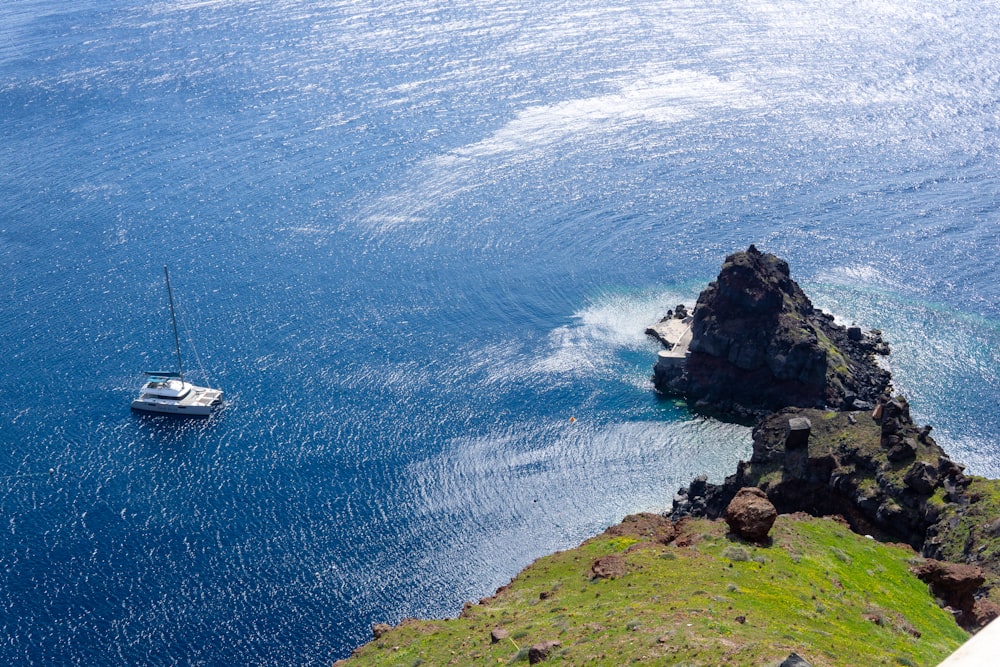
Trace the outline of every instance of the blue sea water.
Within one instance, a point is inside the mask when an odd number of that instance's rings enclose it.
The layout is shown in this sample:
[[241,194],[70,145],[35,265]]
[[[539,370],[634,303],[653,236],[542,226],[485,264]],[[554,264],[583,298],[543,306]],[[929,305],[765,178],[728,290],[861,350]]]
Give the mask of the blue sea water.
[[[367,639],[373,622],[456,614],[464,602],[489,594],[537,556],[570,546],[631,512],[667,509],[676,487],[702,472],[719,481],[749,451],[749,430],[700,418],[654,395],[648,380],[656,350],[642,329],[680,301],[691,303],[727,254],[751,244],[784,257],[815,303],[845,321],[885,331],[896,387],[910,398],[914,414],[970,472],[1000,477],[998,255],[999,7],[978,1],[639,1],[397,0],[13,0],[0,5],[0,522],[0,659],[11,664],[328,664]],[[216,418],[192,422],[137,416],[128,409],[144,370],[173,362],[162,265],[170,264],[190,376],[224,388],[229,404]]]

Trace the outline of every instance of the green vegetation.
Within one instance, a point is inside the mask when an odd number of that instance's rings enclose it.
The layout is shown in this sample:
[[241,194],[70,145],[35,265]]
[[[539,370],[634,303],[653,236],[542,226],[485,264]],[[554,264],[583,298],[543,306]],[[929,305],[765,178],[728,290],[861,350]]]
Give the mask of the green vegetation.
[[[842,448],[857,449],[871,459],[884,458],[880,440],[880,427],[864,413],[855,414],[835,411],[816,412],[818,418],[811,419],[812,427],[810,438],[810,452],[824,453],[838,450]],[[849,421],[853,415],[856,423]]]
[[[408,620],[357,651],[347,664],[352,666],[477,665],[527,664],[527,646],[546,641],[561,642],[545,664],[588,665],[775,665],[794,650],[815,665],[935,665],[968,637],[936,603],[925,585],[908,571],[916,554],[906,547],[883,544],[857,535],[835,520],[792,515],[779,517],[771,533],[772,545],[762,546],[729,540],[724,523],[693,519],[679,524],[678,538],[668,545],[603,535],[587,541],[579,547],[539,559],[493,597],[470,606],[456,619],[433,621]],[[590,568],[596,559],[614,554],[625,561],[625,574],[617,579],[595,579]],[[491,644],[492,629],[505,629],[508,637]]]
[[[886,457],[886,451],[881,444],[880,426],[865,413],[852,413],[832,411],[815,411],[807,410],[802,413],[810,418],[812,427],[808,448],[810,457],[816,459],[835,453],[847,461],[844,452],[853,452],[853,460],[866,461],[869,469],[860,471],[852,464],[840,464],[844,472],[850,472],[860,488],[874,492],[879,485],[886,491],[900,492],[905,486],[904,477],[915,461],[924,461],[936,467],[942,451],[935,445],[931,445],[916,438],[911,438],[915,452],[915,457],[892,463]],[[762,469],[761,474],[768,474],[776,464],[770,461],[768,469]]]
[[850,374],[849,362],[842,352],[819,327],[813,329],[817,339],[818,346],[827,353],[828,382],[832,382],[841,387],[841,379],[846,379]]
[[934,540],[941,550],[941,558],[955,562],[971,562],[981,566],[986,577],[986,585],[991,589],[990,596],[994,602],[1000,603],[1000,527],[1000,481],[971,476],[967,491],[969,506],[962,508],[941,503],[942,515],[938,524],[941,528]]

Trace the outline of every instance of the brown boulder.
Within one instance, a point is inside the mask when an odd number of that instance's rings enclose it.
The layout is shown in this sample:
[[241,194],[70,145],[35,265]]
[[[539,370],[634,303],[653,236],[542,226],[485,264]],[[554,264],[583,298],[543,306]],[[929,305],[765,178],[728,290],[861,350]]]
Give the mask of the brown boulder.
[[986,598],[976,599],[972,612],[974,627],[979,628],[984,627],[992,621],[1000,616],[1000,606]]
[[500,642],[505,639],[506,639],[511,635],[507,629],[501,627],[497,627],[491,631],[490,636],[491,644],[495,644]]
[[626,565],[624,557],[619,554],[612,554],[596,559],[592,565],[591,570],[595,578],[600,578],[613,579],[623,576],[626,572]]
[[530,647],[528,653],[529,664],[533,665],[543,661],[549,658],[553,650],[561,646],[560,641],[546,641]]
[[755,541],[760,541],[766,538],[777,516],[777,512],[774,506],[763,491],[755,487],[744,487],[738,491],[727,507],[725,513],[725,519],[731,531],[744,539]]
[[976,627],[974,609],[976,602],[974,594],[983,584],[985,580],[981,568],[975,565],[950,563],[927,558],[925,562],[913,568],[914,575],[930,585],[931,590],[935,596],[944,600],[947,605],[961,612],[958,619],[959,623],[967,628]]

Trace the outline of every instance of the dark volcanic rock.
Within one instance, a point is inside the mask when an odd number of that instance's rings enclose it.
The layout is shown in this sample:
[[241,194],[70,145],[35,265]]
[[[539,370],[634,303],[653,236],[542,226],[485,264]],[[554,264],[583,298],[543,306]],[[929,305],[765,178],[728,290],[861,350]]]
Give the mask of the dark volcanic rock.
[[796,417],[788,420],[789,432],[785,442],[785,450],[798,449],[807,447],[812,425],[808,418],[800,417]]
[[[876,410],[880,420],[856,420],[849,414],[794,408],[788,408],[760,419],[753,430],[753,452],[749,461],[740,462],[734,475],[729,476],[722,485],[709,484],[700,479],[677,493],[672,514],[674,520],[690,515],[720,518],[728,504],[742,487],[755,486],[761,488],[780,513],[803,511],[815,515],[843,515],[860,532],[883,532],[920,549],[940,514],[937,507],[929,498],[939,489],[953,489],[955,497],[961,497],[965,479],[961,467],[952,463],[932,438],[917,439],[922,430],[911,422],[905,399],[895,398],[893,409]],[[892,420],[892,437],[912,448],[910,458],[921,457],[910,464],[892,461],[892,449],[886,450],[885,423]],[[803,417],[812,423],[812,434],[806,447],[786,447],[793,424],[800,424]]]
[[937,467],[925,461],[916,461],[907,472],[904,478],[905,484],[919,494],[926,496],[932,494],[938,485],[939,479],[939,473]]
[[[740,461],[735,472],[721,484],[708,483],[703,476],[677,492],[670,517],[675,521],[687,516],[728,519],[727,507],[744,487],[755,487],[768,498],[779,513],[806,512],[816,516],[841,515],[856,532],[908,543],[925,557],[977,566],[982,576],[961,568],[942,574],[935,570],[926,576],[939,578],[952,592],[936,594],[962,613],[957,618],[968,629],[978,628],[996,616],[1000,608],[985,597],[1000,585],[1000,560],[995,556],[1000,523],[991,507],[1000,490],[964,474],[964,468],[951,460],[929,434],[930,430],[913,425],[906,400],[900,397],[882,401],[869,418],[848,413],[791,407],[759,419],[753,430],[753,450],[749,461]],[[813,426],[806,446],[787,447],[790,423],[807,418]],[[909,460],[892,460],[892,450],[901,444],[909,450]],[[973,512],[975,519],[963,519],[966,512]]]
[[811,667],[811,664],[805,660],[795,652],[793,652],[782,662],[781,662],[779,667]]
[[[755,486],[761,488],[780,513],[804,511],[814,515],[843,514],[859,532],[885,532],[920,549],[939,516],[938,507],[929,497],[941,488],[956,502],[962,502],[966,480],[962,467],[953,463],[929,435],[911,422],[905,399],[895,398],[894,408],[874,410],[879,419],[852,419],[852,415],[791,407],[758,420],[753,432],[753,451],[749,461],[740,461],[735,474],[727,477],[723,485],[711,484],[699,477],[675,496],[672,519],[694,515],[720,519],[728,504],[742,487]],[[892,449],[886,450],[885,421],[891,421],[892,437],[911,448],[910,458],[920,457],[911,463],[892,461]],[[812,425],[812,434],[806,447],[787,448],[792,424],[799,424],[806,418]]]
[[871,406],[888,387],[890,375],[874,362],[874,354],[886,350],[878,331],[867,335],[835,324],[832,317],[814,308],[807,296],[790,276],[788,264],[772,254],[762,253],[751,245],[748,250],[728,256],[718,277],[700,294],[693,314],[692,337],[686,362],[675,366],[659,364],[654,368],[654,383],[660,392],[685,395],[695,406],[711,411],[753,416],[791,406],[809,407],[829,405],[850,410]]
[[916,447],[910,442],[900,439],[889,446],[886,455],[888,460],[895,463],[913,459],[916,453]]

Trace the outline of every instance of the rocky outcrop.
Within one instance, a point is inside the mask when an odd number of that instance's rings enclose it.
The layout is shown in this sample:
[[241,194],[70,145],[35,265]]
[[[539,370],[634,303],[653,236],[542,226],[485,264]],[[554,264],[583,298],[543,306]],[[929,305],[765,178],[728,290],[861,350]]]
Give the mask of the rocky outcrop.
[[790,276],[788,264],[772,254],[761,252],[753,246],[727,257],[717,279],[701,293],[693,312],[689,353],[684,364],[658,363],[654,369],[653,384],[663,393],[685,396],[698,409],[753,417],[789,406],[810,407],[825,406],[849,410],[870,409],[889,386],[889,373],[875,364],[875,355],[889,352],[878,331],[864,335],[858,327],[845,328],[835,323],[832,316],[815,309],[807,296]]
[[811,667],[811,664],[793,651],[785,660],[780,663],[779,667]]
[[959,623],[966,626],[973,617],[976,601],[975,594],[985,581],[982,570],[975,565],[949,563],[931,559],[913,568],[913,572],[922,580],[929,584],[933,593],[955,611]]
[[939,596],[957,611],[956,619],[971,630],[994,618],[1000,608],[985,596],[1000,585],[1000,521],[994,526],[1000,483],[965,476],[963,467],[953,462],[930,435],[930,428],[914,425],[905,398],[882,399],[869,415],[791,407],[761,418],[754,427],[751,459],[739,462],[736,473],[717,486],[701,476],[675,495],[671,517],[675,522],[688,515],[730,519],[732,502],[750,486],[766,497],[779,513],[806,512],[816,516],[841,515],[856,532],[908,543],[926,557],[964,564],[954,570],[927,564],[922,579],[941,582]]
[[[878,404],[873,417],[790,407],[761,419],[754,428],[752,458],[737,465],[737,472],[720,485],[710,484],[701,477],[679,491],[674,500],[673,519],[688,515],[720,517],[739,489],[749,486],[759,487],[781,513],[804,511],[814,515],[842,514],[858,532],[887,534],[920,548],[940,516],[942,503],[960,502],[966,480],[963,467],[952,462],[924,429],[915,426],[910,418],[908,405],[902,397]],[[900,459],[896,453],[903,442],[908,453]]]
[[765,540],[777,516],[777,512],[774,506],[763,491],[755,487],[744,487],[738,491],[725,510],[725,521],[733,533],[746,540],[760,542]]
[[[832,317],[815,308],[794,280],[785,261],[752,247],[727,257],[718,277],[700,295],[692,315],[685,310],[681,321],[672,313],[648,332],[664,343],[652,376],[658,392],[683,396],[698,411],[755,419],[752,456],[719,486],[700,476],[674,495],[671,519],[678,521],[687,516],[725,518],[732,531],[744,539],[761,540],[768,531],[752,517],[751,505],[764,501],[776,512],[842,516],[856,532],[908,543],[932,561],[919,571],[967,629],[978,629],[1000,613],[1000,481],[968,477],[930,437],[931,427],[914,425],[905,398],[891,398],[890,374],[876,363],[876,356],[890,353],[879,332],[837,325]],[[942,566],[938,561],[956,563],[956,568]]]

